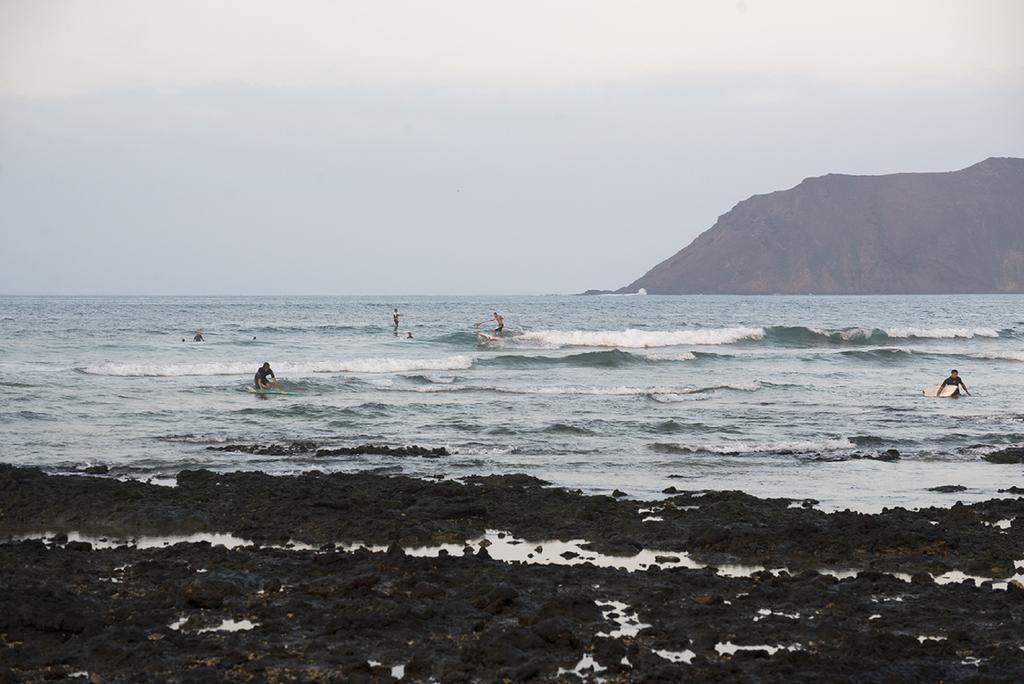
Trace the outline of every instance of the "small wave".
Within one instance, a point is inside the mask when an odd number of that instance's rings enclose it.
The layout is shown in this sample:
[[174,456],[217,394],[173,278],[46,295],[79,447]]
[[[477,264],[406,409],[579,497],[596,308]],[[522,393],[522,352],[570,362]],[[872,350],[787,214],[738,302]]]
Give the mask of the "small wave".
[[1001,334],[997,330],[985,327],[929,328],[908,327],[878,328],[853,327],[838,329],[823,329],[814,327],[794,326],[771,326],[766,329],[766,336],[769,341],[781,344],[805,346],[815,345],[872,344],[883,344],[889,341],[899,339],[968,339],[976,337],[998,338]]
[[[333,361],[286,363],[274,364],[277,375],[350,372],[361,373],[393,373],[423,370],[458,370],[470,368],[474,360],[466,356],[454,356],[440,359],[372,358]],[[110,363],[89,366],[79,369],[83,373],[94,375],[133,377],[163,377],[237,375],[253,375],[260,363],[248,362],[209,362],[148,365],[144,364]]]
[[430,342],[449,344],[462,347],[476,345],[479,338],[475,332],[456,332],[426,339]]
[[648,331],[636,329],[629,329],[613,331],[570,331],[550,330],[526,331],[509,339],[515,344],[536,344],[547,347],[577,347],[640,348],[665,347],[685,345],[718,345],[731,344],[746,340],[758,340],[764,338],[765,330],[759,327],[728,327],[717,328],[662,331]]
[[787,455],[842,451],[847,451],[855,449],[855,444],[846,438],[837,438],[833,439],[816,440],[770,444],[736,442],[718,445],[687,446],[673,443],[655,443],[648,446],[650,450],[661,453],[680,454],[695,454],[702,453],[726,456],[733,456],[745,454],[772,454]]
[[989,352],[981,352],[973,354],[972,357],[980,359],[993,360],[1015,361],[1024,362],[1024,352],[1004,351],[993,351]]
[[480,366],[497,366],[507,368],[522,368],[556,366],[570,366],[616,368],[645,362],[646,358],[616,349],[604,351],[580,353],[557,357],[550,356],[503,355],[490,358],[478,358],[475,365]]
[[160,436],[155,439],[160,441],[176,443],[199,444],[220,444],[225,443],[229,440],[228,436],[212,434],[184,434],[180,435],[170,435]]
[[703,450],[683,446],[673,443],[663,443],[659,442],[648,445],[648,449],[656,453],[670,454],[677,455],[698,453]]
[[555,434],[586,435],[591,435],[593,432],[585,428],[562,423],[555,423],[541,430],[545,433]]
[[838,353],[842,355],[853,358],[877,361],[895,361],[906,360],[914,356],[926,356],[930,354],[919,352],[915,352],[911,350],[896,348],[880,348],[882,349],[860,350],[845,350]]
[[923,328],[901,327],[889,329],[884,331],[890,338],[919,338],[942,339],[983,337],[992,338],[997,338],[1001,335],[995,329],[982,327],[970,328]]
[[29,410],[20,410],[7,415],[27,420],[40,421],[55,421],[59,418],[50,414]]

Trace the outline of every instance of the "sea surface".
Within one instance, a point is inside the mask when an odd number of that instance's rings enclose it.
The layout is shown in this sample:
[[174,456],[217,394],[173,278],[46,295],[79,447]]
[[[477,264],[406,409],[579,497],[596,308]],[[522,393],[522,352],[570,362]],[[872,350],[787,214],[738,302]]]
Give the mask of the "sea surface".
[[[823,510],[939,505],[995,497],[999,488],[1024,485],[1024,466],[988,464],[983,453],[1024,442],[1024,298],[1017,296],[596,296],[515,297],[0,297],[0,460],[68,473],[93,464],[108,465],[113,475],[170,483],[181,469],[258,470],[274,473],[357,470],[423,476],[524,472],[586,492],[625,491],[633,497],[658,497],[663,489],[737,489],[759,495],[818,499]],[[228,443],[286,443],[302,440],[335,447],[365,444],[443,446],[454,454],[441,458],[261,456],[207,450]],[[958,368],[973,396],[956,399],[925,398],[921,389],[941,382],[952,368]],[[269,361],[290,395],[258,396],[246,390],[263,361]],[[506,317],[505,339],[482,344],[477,333],[495,309]],[[955,494],[931,493],[928,488],[951,483],[969,488]],[[896,463],[865,459],[888,449],[901,452]],[[396,335],[389,316],[394,306],[404,315]],[[200,327],[207,341],[191,342]]]

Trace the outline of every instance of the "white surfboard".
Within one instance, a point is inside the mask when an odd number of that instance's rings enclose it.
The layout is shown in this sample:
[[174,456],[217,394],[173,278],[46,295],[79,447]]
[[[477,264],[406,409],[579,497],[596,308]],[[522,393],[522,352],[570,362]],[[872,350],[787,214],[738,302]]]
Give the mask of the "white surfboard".
[[942,385],[926,388],[923,392],[924,396],[933,397],[940,397],[947,398],[952,396],[957,390],[959,386],[953,385],[940,386]]

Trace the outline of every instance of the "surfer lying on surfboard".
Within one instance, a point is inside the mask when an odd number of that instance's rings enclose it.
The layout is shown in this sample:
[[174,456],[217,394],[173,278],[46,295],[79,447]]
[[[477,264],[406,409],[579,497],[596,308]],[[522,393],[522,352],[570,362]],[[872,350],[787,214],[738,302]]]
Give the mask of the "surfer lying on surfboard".
[[961,390],[969,396],[971,396],[963,380],[959,377],[958,370],[954,369],[950,371],[950,376],[941,383],[940,388],[940,395],[941,393],[941,388],[948,386],[956,386],[957,390],[953,392],[953,396],[957,396]]
[[254,378],[254,387],[259,390],[264,389],[269,389],[277,386],[278,382],[274,373],[270,366],[269,362],[265,362],[257,371]]

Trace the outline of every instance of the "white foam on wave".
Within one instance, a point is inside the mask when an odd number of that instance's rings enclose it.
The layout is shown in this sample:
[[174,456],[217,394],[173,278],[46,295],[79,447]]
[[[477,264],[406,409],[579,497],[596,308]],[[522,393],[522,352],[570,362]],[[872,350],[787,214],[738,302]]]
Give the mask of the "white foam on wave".
[[712,447],[702,446],[702,450],[712,453],[726,454],[731,453],[763,453],[796,452],[802,453],[853,450],[857,446],[846,437],[830,439],[787,442],[782,442],[768,445],[761,443],[731,442]]
[[990,352],[981,352],[971,355],[975,358],[991,360],[1003,360],[1024,362],[1024,352],[1004,351],[992,351]]
[[409,390],[420,393],[434,393],[461,392],[473,390],[507,394],[519,394],[549,396],[640,396],[681,400],[686,397],[724,390],[751,392],[761,389],[761,383],[755,381],[749,383],[708,387],[661,387],[655,386],[643,387],[621,386],[601,387],[569,385],[565,386],[532,387],[516,388],[467,385],[430,385],[411,388],[401,388],[403,392]]
[[[342,372],[365,373],[394,373],[414,371],[433,371],[464,370],[472,367],[473,359],[467,356],[453,356],[444,358],[426,359],[394,358],[361,358],[346,360],[288,363],[274,363],[276,374],[281,375],[302,375],[314,373],[337,373]],[[259,362],[211,362],[205,363],[148,364],[108,363],[85,367],[81,370],[86,374],[127,377],[165,377],[239,375],[252,375],[259,366]]]
[[927,328],[905,327],[897,327],[883,330],[890,338],[921,338],[944,339],[981,337],[998,338],[1000,333],[995,329],[983,327],[968,328],[964,327],[950,328]]
[[638,348],[663,347],[686,345],[718,345],[731,344],[745,340],[758,340],[764,338],[765,330],[760,327],[734,327],[664,331],[651,331],[635,329],[596,331],[577,330],[573,331],[549,330],[527,331],[511,339],[516,344],[532,343],[550,347],[583,347]]

